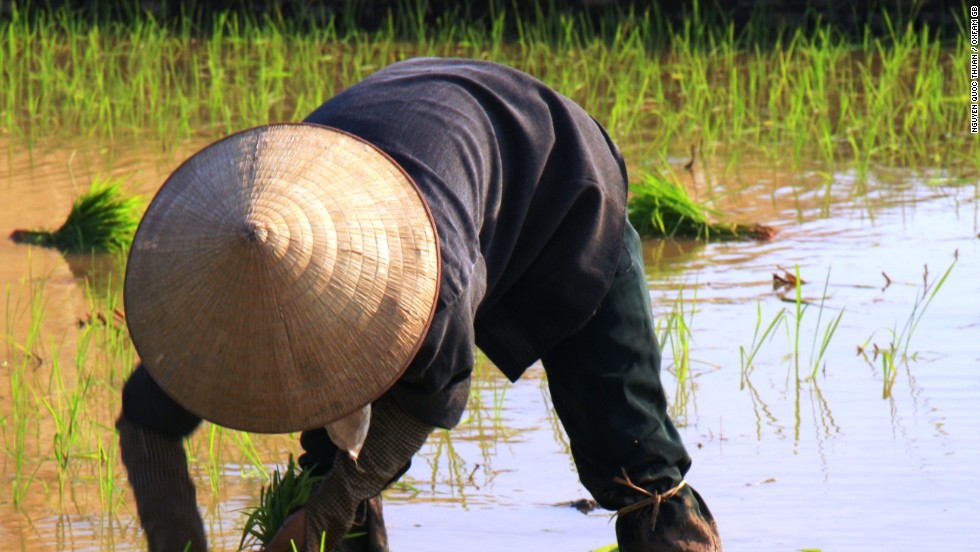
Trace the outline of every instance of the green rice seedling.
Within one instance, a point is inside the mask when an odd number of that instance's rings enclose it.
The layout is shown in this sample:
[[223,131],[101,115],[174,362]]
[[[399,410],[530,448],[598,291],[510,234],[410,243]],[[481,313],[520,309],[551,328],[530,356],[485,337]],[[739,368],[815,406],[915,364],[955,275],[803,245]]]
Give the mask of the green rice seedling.
[[928,267],[924,265],[922,289],[913,302],[912,311],[900,330],[896,327],[886,329],[890,336],[888,347],[881,347],[876,343],[872,343],[873,335],[858,347],[859,354],[863,354],[867,361],[867,356],[865,352],[869,344],[873,345],[873,355],[872,360],[867,362],[872,365],[881,355],[882,359],[884,380],[887,385],[889,379],[894,379],[894,367],[897,362],[907,363],[916,359],[916,353],[909,353],[911,341],[927,309],[950,275],[959,258],[954,258],[954,260],[941,275],[930,282]]
[[[109,273],[101,286],[87,277],[84,283],[84,291],[88,308],[88,313],[85,318],[79,320],[79,326],[82,331],[89,333],[96,344],[95,355],[106,371],[101,373],[110,385],[118,383],[127,368],[136,365],[136,354],[126,328],[125,314],[122,308],[121,290],[114,282],[121,280],[121,276],[113,278],[113,273]],[[118,262],[125,263],[124,255]]]
[[270,483],[260,491],[259,504],[248,512],[239,549],[243,550],[258,545],[265,546],[272,540],[288,516],[307,502],[319,478],[306,471],[301,471],[291,455],[283,472],[277,467],[273,473]]
[[882,349],[880,353],[882,364],[882,399],[886,399],[890,397],[897,374],[897,369],[895,363],[894,348]]
[[874,334],[857,347],[858,355],[862,356],[869,366],[875,368],[879,358],[881,359],[882,399],[890,398],[898,371],[899,362],[908,368],[908,363],[916,359],[917,353],[908,353],[913,336],[929,305],[939,292],[959,259],[955,259],[939,277],[929,282],[929,266],[924,267],[922,277],[922,292],[916,296],[912,306],[912,312],[901,329],[893,328],[885,329],[890,337],[887,346],[883,347],[873,340]]
[[741,368],[741,378],[740,389],[744,389],[748,381],[749,376],[754,367],[754,360],[763,344],[780,324],[785,322],[786,308],[781,308],[780,310],[769,323],[761,335],[759,333],[763,319],[762,314],[761,303],[757,302],[757,310],[756,323],[753,336],[753,340],[748,350],[743,346],[739,346],[739,352]]
[[[41,466],[41,462],[35,462],[33,470],[28,466],[31,456],[28,451],[28,436],[31,429],[37,430],[37,424],[31,424],[36,418],[37,404],[30,401],[33,394],[27,375],[41,365],[45,359],[38,353],[43,321],[47,313],[48,300],[44,292],[47,276],[35,280],[32,272],[21,281],[16,300],[11,301],[11,289],[8,285],[5,312],[8,332],[23,314],[28,316],[26,335],[23,342],[18,342],[13,335],[7,334],[7,350],[18,354],[7,354],[11,360],[8,372],[10,400],[10,413],[2,425],[3,435],[6,455],[13,460],[13,474],[10,481],[11,489],[10,495],[15,508],[19,508],[30,488]],[[27,305],[22,306],[19,301],[26,294]]]
[[[28,315],[27,330],[23,343],[17,342],[11,333],[7,335],[7,346],[16,350],[25,357],[31,357],[31,361],[39,365],[44,359],[35,351],[37,345],[40,341],[41,329],[47,314],[48,299],[44,292],[47,281],[48,275],[35,280],[33,273],[32,253],[28,250],[28,260],[29,272],[26,278],[21,278],[15,301],[11,302],[12,287],[7,285],[7,291],[5,309],[5,321],[9,333],[23,315]],[[21,305],[21,299],[27,295],[27,305]]]
[[[814,337],[811,352],[810,363],[812,366],[811,378],[815,378],[830,342],[839,325],[844,313],[842,308],[824,329],[822,335],[819,350],[817,347],[817,339],[818,333],[814,331]],[[819,330],[827,296],[827,292],[830,276],[830,269],[829,267],[819,307],[816,325]],[[816,357],[814,360],[814,352],[816,352]]]
[[895,345],[896,350],[901,349],[902,358],[908,358],[908,351],[913,336],[927,309],[949,276],[958,261],[957,257],[938,279],[929,282],[928,266],[924,266],[922,294],[914,301],[912,312],[900,332],[896,332]]
[[33,471],[29,471],[28,464],[27,443],[28,425],[33,413],[28,401],[29,393],[25,388],[26,362],[19,362],[10,372],[11,399],[12,407],[11,421],[13,436],[7,435],[7,424],[3,424],[5,441],[7,445],[7,454],[12,457],[14,468],[10,483],[11,487],[11,498],[15,509],[20,507],[32,484],[40,468],[40,463],[35,464]]
[[208,460],[206,464],[206,468],[210,488],[214,496],[218,496],[220,480],[223,470],[223,465],[220,459],[220,455],[222,450],[221,443],[226,430],[222,427],[216,424],[209,424],[207,433],[208,453]]
[[252,439],[252,434],[240,431],[230,431],[231,435],[238,449],[251,464],[253,471],[245,473],[255,473],[264,479],[269,478],[269,473],[260,457],[260,453],[257,449]]
[[24,357],[14,362],[9,371],[9,377],[11,412],[2,425],[6,454],[13,461],[13,474],[10,481],[11,490],[10,494],[14,507],[18,509],[35,478],[40,467],[40,463],[35,464],[33,471],[28,468],[29,456],[27,449],[28,443],[29,425],[35,413],[29,401],[31,395],[27,381],[28,357]]
[[[683,291],[681,291],[670,313],[665,317],[666,321],[662,336],[662,343],[669,343],[672,351],[673,369],[679,388],[684,388],[690,372],[690,352],[691,330],[686,315],[683,299]],[[696,303],[696,294],[691,306],[691,315],[692,319]]]
[[[881,358],[882,380],[882,398],[889,398],[897,373],[897,366],[900,362],[907,367],[909,362],[916,359],[917,353],[909,353],[911,340],[924,315],[926,310],[940,290],[958,261],[954,259],[950,266],[937,278],[930,282],[929,277],[928,266],[924,266],[922,290],[917,296],[913,304],[912,312],[901,329],[893,328],[886,329],[890,337],[887,347],[882,347],[872,341],[873,335],[862,344],[858,346],[858,352],[870,366],[874,367],[879,357]],[[872,357],[869,361],[866,350],[870,343],[873,347]]]
[[640,234],[650,237],[685,237],[697,239],[767,239],[774,234],[774,229],[765,226],[715,222],[708,217],[718,217],[720,213],[702,204],[695,202],[678,182],[669,180],[648,173],[641,176],[639,181],[630,185],[631,196],[628,203],[628,213],[630,221]]
[[[873,341],[874,333],[862,344],[857,346],[858,355],[861,356],[871,369],[876,371],[878,367],[878,360],[881,359],[882,382],[882,398],[885,399],[890,397],[893,384],[897,374],[896,358],[897,352],[894,339],[896,334],[893,329],[886,329],[891,338],[887,347],[880,347],[878,343]],[[907,366],[907,358],[904,361]]]
[[13,365],[9,372],[9,382],[11,393],[11,413],[2,423],[6,453],[13,461],[13,475],[10,482],[11,488],[10,495],[15,508],[19,506],[31,485],[41,464],[36,465],[32,473],[28,473],[27,465],[29,456],[27,450],[27,439],[32,412],[32,408],[28,401],[30,395],[26,381],[27,363],[22,361]]
[[657,322],[657,336],[662,348],[669,346],[671,353],[671,370],[676,382],[676,387],[670,408],[672,417],[681,423],[686,423],[688,408],[692,397],[693,375],[691,367],[694,361],[690,355],[692,335],[692,325],[697,306],[697,288],[695,284],[689,310],[685,306],[683,289],[680,290],[670,312]]
[[124,488],[117,484],[115,477],[116,473],[116,467],[115,460],[118,454],[116,439],[111,436],[108,440],[108,446],[104,446],[101,435],[98,439],[98,484],[102,514],[113,517],[125,498]]
[[65,483],[69,474],[69,464],[73,457],[81,429],[81,419],[84,415],[85,400],[93,380],[91,371],[84,371],[90,340],[89,332],[83,330],[78,339],[76,355],[76,380],[71,387],[61,369],[59,348],[51,343],[51,371],[47,388],[42,394],[34,390],[35,402],[46,410],[55,425],[52,448],[58,468],[59,480],[59,493],[63,493]]
[[[799,268],[796,264],[792,273],[785,270],[782,276],[773,273],[774,283],[774,288],[780,286],[781,290],[776,292],[776,296],[780,301],[792,304],[794,308],[792,312],[793,319],[787,322],[786,327],[787,342],[790,352],[787,358],[792,362],[790,368],[795,371],[797,381],[799,381],[799,358],[800,350],[799,341],[803,316],[811,302],[802,297],[802,286],[804,282],[799,276]],[[793,297],[787,297],[788,289],[793,289]]]
[[119,181],[110,178],[93,181],[88,191],[76,199],[66,220],[58,230],[52,232],[46,231],[15,230],[11,236],[14,241],[56,248],[65,252],[85,252],[90,251],[103,252],[127,250],[131,243],[140,219],[142,202],[137,198],[124,196]]

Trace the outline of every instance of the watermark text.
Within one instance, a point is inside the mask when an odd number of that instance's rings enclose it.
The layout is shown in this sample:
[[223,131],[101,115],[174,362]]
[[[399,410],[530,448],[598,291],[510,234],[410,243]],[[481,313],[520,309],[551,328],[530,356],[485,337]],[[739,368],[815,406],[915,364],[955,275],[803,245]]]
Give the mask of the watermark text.
[[970,50],[970,132],[974,134],[980,133],[980,99],[978,91],[978,86],[980,86],[980,7],[971,4],[970,9],[969,35]]

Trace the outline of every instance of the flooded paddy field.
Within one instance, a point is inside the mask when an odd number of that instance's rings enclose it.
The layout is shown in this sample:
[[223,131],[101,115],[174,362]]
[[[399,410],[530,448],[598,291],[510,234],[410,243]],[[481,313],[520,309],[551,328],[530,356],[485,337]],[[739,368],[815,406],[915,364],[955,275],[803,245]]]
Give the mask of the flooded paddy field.
[[[980,537],[978,488],[980,397],[980,176],[933,169],[872,168],[865,183],[867,193],[855,195],[856,175],[846,167],[785,166],[747,158],[735,172],[702,159],[687,173],[682,158],[671,160],[689,191],[733,217],[775,225],[780,233],[769,242],[645,241],[647,274],[662,343],[670,410],[695,461],[687,479],[709,500],[728,550],[877,550],[968,549]],[[137,550],[143,546],[111,427],[119,407],[118,389],[135,360],[123,329],[97,317],[111,307],[121,276],[112,259],[71,256],[0,241],[0,280],[6,295],[0,400],[5,450],[0,505],[0,546],[9,550]],[[490,364],[481,362],[465,420],[455,431],[434,433],[404,479],[387,493],[386,516],[394,549],[489,551],[522,547],[587,551],[616,541],[607,511],[581,512],[568,503],[590,498],[577,479],[566,441],[550,405],[542,369],[535,367],[517,384],[509,384]],[[71,181],[88,182],[96,173],[126,175],[134,192],[150,196],[177,162],[203,143],[189,143],[168,153],[140,143],[92,148],[75,142],[23,150],[5,145],[0,211],[4,232],[60,222],[75,195]],[[187,445],[200,503],[214,549],[236,549],[241,537],[242,510],[254,504],[270,470],[300,451],[295,437],[246,435],[204,424]],[[796,273],[805,282],[798,287],[778,284]]]
[[[326,98],[389,62],[414,55],[462,56],[498,60],[537,76],[586,107],[620,144],[633,178],[661,174],[731,221],[772,225],[779,231],[772,241],[701,241],[650,238],[644,242],[647,277],[662,348],[669,408],[695,463],[686,478],[708,500],[727,550],[973,550],[980,537],[980,248],[980,143],[968,130],[964,36],[939,38],[927,28],[897,25],[881,38],[868,33],[851,43],[824,26],[762,41],[690,21],[680,28],[647,16],[582,31],[582,21],[555,17],[524,27],[518,38],[505,41],[503,13],[490,28],[448,24],[433,31],[408,16],[374,35],[333,25],[319,28],[218,17],[210,34],[141,18],[120,26],[98,25],[62,11],[36,21],[14,15],[0,23],[0,235],[0,334],[0,550],[140,550],[145,548],[112,426],[120,409],[120,387],[137,360],[122,320],[122,255],[65,254],[5,239],[15,229],[57,228],[78,196],[96,179],[119,178],[125,191],[148,199],[186,156],[226,133],[271,121],[297,120]],[[512,385],[488,362],[479,363],[464,421],[455,430],[434,432],[404,478],[386,493],[385,516],[393,549],[483,552],[517,549],[589,551],[616,541],[609,512],[589,510],[539,365]],[[237,550],[245,517],[273,470],[300,452],[297,436],[243,434],[204,423],[185,445],[210,541],[214,550]]]
[[[695,460],[687,479],[709,500],[727,550],[880,550],[969,549],[980,535],[977,463],[980,458],[980,440],[974,423],[980,418],[980,374],[974,369],[980,359],[980,242],[977,238],[977,182],[950,186],[936,181],[939,175],[900,171],[881,174],[876,198],[833,200],[834,218],[821,218],[819,191],[772,189],[762,174],[754,174],[743,203],[770,197],[772,210],[752,208],[753,217],[776,223],[782,231],[773,242],[700,245],[648,242],[646,260],[655,314],[664,327],[674,317],[682,317],[689,333],[667,330],[663,345],[671,412]],[[508,388],[502,413],[505,427],[533,427],[518,443],[494,447],[493,469],[506,471],[492,480],[492,491],[481,490],[482,479],[457,491],[445,485],[443,493],[476,503],[463,510],[433,503],[429,517],[416,505],[391,508],[392,519],[400,515],[468,549],[491,551],[501,542],[559,550],[580,550],[615,540],[606,512],[583,516],[571,508],[551,509],[547,505],[589,496],[577,483],[539,384],[531,380]],[[807,282],[800,290],[808,305],[800,318],[797,348],[795,303],[783,301],[773,289],[773,274],[796,268]],[[926,265],[931,293],[946,270],[953,269],[924,312],[921,300]],[[406,527],[391,534],[422,549],[426,536]],[[880,349],[896,344],[902,357],[887,372]],[[831,174],[831,187],[846,192],[852,184],[850,174]],[[902,344],[896,343],[910,317],[923,317]],[[760,336],[784,308],[786,316],[765,340]],[[839,314],[839,322],[818,362],[826,331]],[[761,343],[751,368],[742,366],[754,343]],[[478,463],[479,446],[471,446],[467,466]],[[769,181],[798,180],[801,176],[771,174]],[[429,474],[422,465],[410,473],[424,482]],[[486,539],[470,540],[474,526],[486,532]],[[680,369],[686,353],[690,364]]]

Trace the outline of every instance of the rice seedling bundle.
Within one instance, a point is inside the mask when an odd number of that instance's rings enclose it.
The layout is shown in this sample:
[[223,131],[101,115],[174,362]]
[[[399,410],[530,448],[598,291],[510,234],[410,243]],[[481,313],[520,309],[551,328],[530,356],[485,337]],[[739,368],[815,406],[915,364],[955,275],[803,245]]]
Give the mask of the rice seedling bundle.
[[628,215],[631,223],[641,235],[648,237],[682,237],[698,239],[770,239],[775,233],[775,229],[762,225],[714,221],[709,217],[720,217],[719,212],[693,200],[679,183],[673,182],[648,173],[630,186],[631,195],[628,205]]
[[56,231],[36,230],[15,230],[10,237],[16,242],[56,248],[64,252],[103,252],[126,251],[131,244],[142,213],[142,203],[139,198],[125,196],[118,180],[110,179],[93,180],[88,191],[76,199],[65,222]]

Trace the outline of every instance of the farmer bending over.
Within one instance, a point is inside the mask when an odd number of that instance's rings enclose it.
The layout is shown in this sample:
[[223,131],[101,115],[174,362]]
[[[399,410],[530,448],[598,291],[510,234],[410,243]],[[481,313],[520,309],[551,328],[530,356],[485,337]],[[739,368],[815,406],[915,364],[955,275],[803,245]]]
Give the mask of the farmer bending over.
[[[576,104],[527,75],[501,65],[471,60],[415,59],[393,64],[331,99],[298,124],[269,125],[234,134],[203,149],[176,169],[154,198],[135,237],[126,273],[125,302],[131,336],[142,361],[125,385],[118,427],[121,449],[150,551],[206,550],[206,540],[181,441],[204,419],[229,428],[258,432],[302,432],[302,467],[325,474],[306,506],[289,519],[267,550],[319,549],[323,537],[326,550],[387,550],[378,494],[403,474],[433,428],[454,428],[466,405],[476,345],[513,381],[538,359],[543,361],[554,406],[567,433],[581,481],[602,507],[619,512],[615,531],[622,552],[662,550],[720,551],[715,523],[702,498],[683,480],[691,462],[667,413],[639,239],[625,218],[627,175],[620,153],[602,128]],[[356,522],[367,537],[341,540]]]

